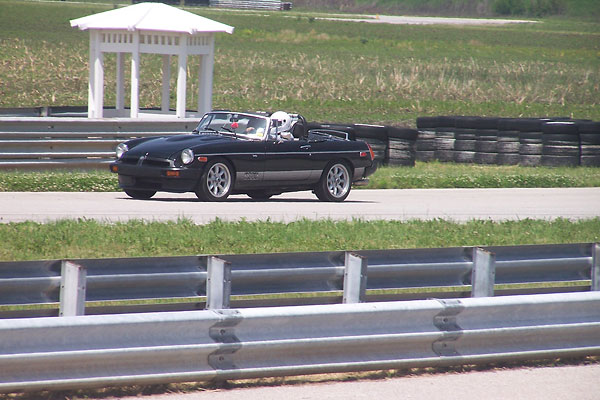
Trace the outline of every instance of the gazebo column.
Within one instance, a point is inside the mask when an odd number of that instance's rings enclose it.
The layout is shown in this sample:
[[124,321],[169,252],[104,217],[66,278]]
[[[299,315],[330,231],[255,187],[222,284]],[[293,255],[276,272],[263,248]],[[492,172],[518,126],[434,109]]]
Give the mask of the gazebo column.
[[139,108],[139,79],[140,75],[139,73],[140,63],[139,40],[139,33],[135,32],[133,35],[133,45],[131,65],[131,95],[130,118],[138,118]]
[[117,111],[117,115],[121,117],[121,113],[124,109],[124,100],[125,96],[124,85],[124,72],[125,66],[124,53],[120,52],[116,52],[116,101],[115,106]]
[[186,114],[186,96],[187,74],[187,39],[186,35],[180,35],[179,40],[178,67],[177,90],[176,117],[181,118],[185,118]]
[[162,71],[163,75],[162,80],[162,86],[161,109],[164,112],[169,112],[170,102],[170,78],[171,72],[170,55],[163,55],[162,58],[163,63],[162,64]]
[[200,64],[198,80],[198,113],[203,114],[212,110],[212,95],[213,79],[214,57],[212,53],[200,55]]
[[103,59],[103,55],[100,49],[100,33],[93,29],[90,34],[90,66],[88,100],[88,118],[103,118],[103,88],[104,82]]

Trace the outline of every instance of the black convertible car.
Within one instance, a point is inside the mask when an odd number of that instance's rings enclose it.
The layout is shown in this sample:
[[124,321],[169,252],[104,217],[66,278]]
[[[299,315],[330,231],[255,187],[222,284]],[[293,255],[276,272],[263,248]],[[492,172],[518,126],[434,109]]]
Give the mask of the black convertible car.
[[312,190],[320,200],[341,202],[348,196],[352,185],[366,184],[368,176],[376,170],[373,153],[367,142],[351,140],[345,132],[309,126],[303,117],[279,111],[275,113],[249,113],[225,111],[213,111],[204,115],[198,126],[191,134],[134,139],[118,145],[116,151],[117,160],[110,164],[110,171],[117,173],[120,187],[131,197],[138,199],[150,199],[157,191],[176,192],[195,192],[201,201],[223,201],[231,194],[246,194],[254,199],[263,200],[284,192],[307,190]]

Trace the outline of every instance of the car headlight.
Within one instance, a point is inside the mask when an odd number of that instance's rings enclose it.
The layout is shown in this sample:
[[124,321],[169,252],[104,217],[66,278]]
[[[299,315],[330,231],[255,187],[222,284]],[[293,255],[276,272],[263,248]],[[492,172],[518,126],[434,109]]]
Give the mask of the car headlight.
[[129,150],[127,145],[124,143],[122,143],[117,146],[115,151],[117,159],[119,159]]
[[184,149],[181,153],[181,159],[184,165],[185,164],[189,164],[193,162],[194,158],[194,154],[192,150],[190,149]]

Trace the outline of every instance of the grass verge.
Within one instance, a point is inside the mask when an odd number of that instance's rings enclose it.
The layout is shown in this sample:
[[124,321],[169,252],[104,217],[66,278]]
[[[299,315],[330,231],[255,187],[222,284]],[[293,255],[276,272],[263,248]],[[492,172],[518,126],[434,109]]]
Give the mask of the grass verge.
[[196,225],[187,219],[176,222],[145,222],[137,220],[121,223],[108,224],[90,220],[64,220],[44,224],[31,222],[0,224],[0,260],[12,261],[46,259],[174,256],[200,254],[212,254],[292,252],[343,250],[444,247],[486,245],[513,245],[594,242],[600,241],[600,217],[588,220],[572,221],[561,219],[551,221],[531,220],[496,222],[485,220],[475,220],[464,223],[458,223],[441,220],[425,221],[316,221],[302,220],[290,223],[264,222],[226,222],[218,220],[206,225]]
[[[559,168],[479,165],[431,162],[427,163],[418,162],[414,168],[404,167],[381,167],[370,178],[370,184],[365,188],[372,189],[448,188],[523,188],[546,187],[600,187],[600,168],[571,168],[565,167]],[[106,171],[68,171],[34,172],[13,171],[0,174],[0,192],[103,192],[120,191],[116,175]]]
[[[284,109],[301,113],[310,120],[414,125],[415,116],[448,114],[545,117],[566,116],[599,120],[598,96],[600,77],[600,25],[596,20],[544,19],[535,24],[498,26],[390,25],[323,20],[303,12],[243,12],[202,7],[187,10],[235,27],[234,35],[218,34],[216,39],[213,103],[215,108],[269,110]],[[68,20],[112,9],[113,5],[93,3],[39,2],[4,0],[0,3],[0,99],[0,107],[25,107],[47,105],[86,105],[88,96],[88,33],[71,28]],[[161,56],[143,55],[140,62],[143,82],[140,88],[140,107],[155,107],[161,104]],[[116,81],[115,54],[105,54],[105,86],[113,89]],[[188,78],[187,107],[195,110],[197,102],[194,98],[198,83]],[[198,60],[190,59],[188,77],[198,75]],[[105,90],[105,105],[115,105],[114,90]],[[45,21],[42,29],[28,29],[41,20]],[[172,71],[177,69],[177,58],[172,56]],[[176,74],[171,75],[171,87],[176,88]],[[124,93],[131,92],[127,82]]]

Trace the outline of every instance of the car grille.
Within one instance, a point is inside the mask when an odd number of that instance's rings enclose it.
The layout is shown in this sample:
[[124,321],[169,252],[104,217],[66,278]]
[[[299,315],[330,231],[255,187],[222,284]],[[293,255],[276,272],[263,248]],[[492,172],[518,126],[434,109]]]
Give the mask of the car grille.
[[170,167],[172,163],[168,160],[160,159],[155,159],[147,158],[143,161],[143,165],[158,167]]
[[125,156],[121,158],[121,162],[126,164],[130,164],[134,165],[138,163],[139,159],[139,157],[138,157]]
[[[125,164],[136,165],[145,165],[143,166],[158,167],[165,168],[172,167],[172,161],[167,159],[152,158],[143,156],[142,157],[132,156],[126,156],[121,159],[121,162]],[[142,160],[141,164],[139,163],[141,158]]]

